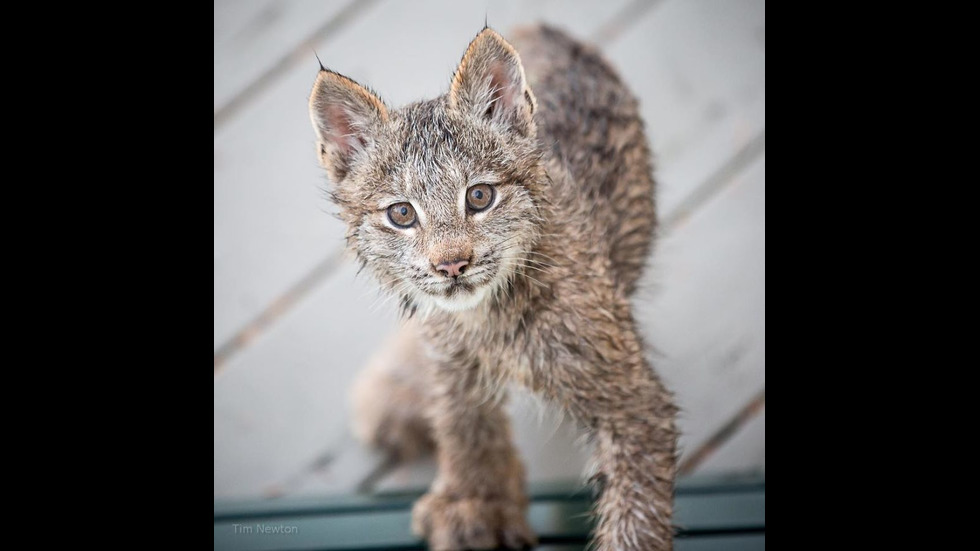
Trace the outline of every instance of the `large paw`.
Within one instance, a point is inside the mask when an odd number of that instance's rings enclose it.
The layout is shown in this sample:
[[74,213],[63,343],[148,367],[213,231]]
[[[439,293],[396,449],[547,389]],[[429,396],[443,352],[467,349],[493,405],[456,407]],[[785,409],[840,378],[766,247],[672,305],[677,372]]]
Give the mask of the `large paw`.
[[426,494],[416,502],[413,511],[413,531],[418,535],[426,538],[431,549],[438,551],[452,551],[468,549],[494,549],[500,547],[521,549],[535,545],[538,541],[525,520],[525,506],[511,500],[470,498],[452,499],[436,494]]

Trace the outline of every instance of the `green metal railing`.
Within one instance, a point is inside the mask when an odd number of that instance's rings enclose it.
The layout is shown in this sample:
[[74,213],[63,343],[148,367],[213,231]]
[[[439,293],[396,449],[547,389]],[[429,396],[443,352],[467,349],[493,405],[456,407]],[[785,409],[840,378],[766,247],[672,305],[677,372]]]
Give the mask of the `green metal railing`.
[[[277,550],[406,550],[425,549],[424,543],[410,533],[411,504],[423,491],[338,497],[299,497],[236,502],[216,501],[214,507],[214,550],[268,551]],[[730,477],[688,478],[678,482],[675,501],[676,549],[682,551],[719,550],[761,550],[765,548],[765,481],[762,475],[753,474]],[[541,547],[549,549],[578,550],[585,548],[592,520],[589,514],[591,494],[577,483],[531,485],[529,520],[539,538]]]

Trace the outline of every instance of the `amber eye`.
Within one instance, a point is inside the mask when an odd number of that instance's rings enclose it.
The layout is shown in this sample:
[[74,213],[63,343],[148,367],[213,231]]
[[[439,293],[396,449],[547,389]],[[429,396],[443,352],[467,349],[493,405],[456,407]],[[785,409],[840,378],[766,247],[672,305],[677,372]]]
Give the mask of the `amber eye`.
[[494,188],[487,184],[479,184],[468,188],[466,197],[467,207],[473,212],[479,212],[485,210],[492,204],[494,197]]
[[411,204],[406,202],[392,204],[387,210],[387,214],[390,221],[396,226],[402,228],[408,228],[414,225],[417,219],[415,210]]

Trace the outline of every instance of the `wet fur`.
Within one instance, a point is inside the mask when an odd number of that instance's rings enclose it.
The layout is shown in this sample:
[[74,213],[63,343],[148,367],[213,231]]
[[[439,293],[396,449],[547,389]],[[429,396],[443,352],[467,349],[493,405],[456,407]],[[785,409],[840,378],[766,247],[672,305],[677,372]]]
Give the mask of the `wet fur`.
[[[374,93],[335,72],[320,71],[310,101],[320,160],[332,181],[332,195],[348,228],[347,241],[359,260],[400,303],[406,320],[394,346],[362,376],[356,400],[360,437],[408,458],[435,447],[440,471],[430,490],[415,506],[413,528],[436,549],[516,547],[535,542],[525,519],[524,473],[502,405],[505,382],[523,384],[572,414],[596,440],[596,481],[601,482],[594,542],[598,549],[670,549],[676,435],[673,400],[648,363],[629,303],[651,248],[656,222],[651,161],[636,101],[609,64],[593,49],[550,27],[535,27],[514,33],[512,45],[491,29],[482,30],[467,49],[446,95],[391,111]],[[480,181],[496,185],[497,201],[482,215],[466,214],[459,191]],[[410,200],[419,210],[419,226],[402,231],[386,221],[384,209],[397,200]],[[437,261],[449,258],[472,258],[467,274],[455,288],[432,270]]]

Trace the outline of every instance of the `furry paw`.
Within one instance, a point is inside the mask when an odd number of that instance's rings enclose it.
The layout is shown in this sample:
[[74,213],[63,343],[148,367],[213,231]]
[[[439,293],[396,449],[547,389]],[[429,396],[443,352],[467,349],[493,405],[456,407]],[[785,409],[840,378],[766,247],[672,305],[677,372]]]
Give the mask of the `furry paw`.
[[494,549],[502,546],[511,549],[522,549],[536,545],[538,541],[525,520],[525,505],[510,500],[471,498],[453,499],[435,494],[426,494],[416,502],[413,511],[413,531],[418,535],[426,538],[431,549],[438,551],[473,549]]

